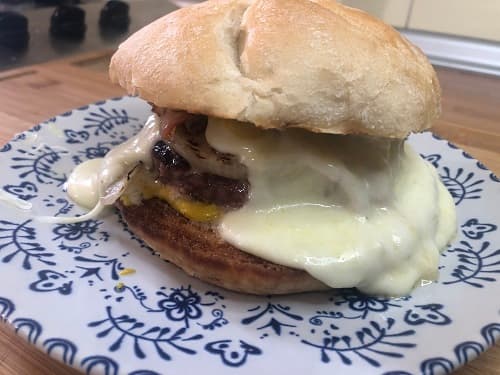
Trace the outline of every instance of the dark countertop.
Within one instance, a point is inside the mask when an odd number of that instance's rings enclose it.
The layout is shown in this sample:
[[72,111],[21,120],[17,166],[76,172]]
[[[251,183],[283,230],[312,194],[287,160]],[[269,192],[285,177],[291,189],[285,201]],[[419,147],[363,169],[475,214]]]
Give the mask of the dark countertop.
[[127,38],[128,36],[153,20],[177,8],[174,4],[166,0],[133,0],[128,2],[130,6],[130,23],[128,30],[103,33],[99,26],[99,18],[100,12],[106,1],[88,1],[77,6],[84,10],[87,29],[84,37],[81,41],[52,37],[49,32],[51,15],[56,7],[35,7],[24,4],[24,5],[11,6],[0,4],[0,10],[13,10],[27,16],[30,39],[26,51],[14,51],[8,48],[0,46],[0,71],[44,62],[87,52],[116,48],[120,42]]

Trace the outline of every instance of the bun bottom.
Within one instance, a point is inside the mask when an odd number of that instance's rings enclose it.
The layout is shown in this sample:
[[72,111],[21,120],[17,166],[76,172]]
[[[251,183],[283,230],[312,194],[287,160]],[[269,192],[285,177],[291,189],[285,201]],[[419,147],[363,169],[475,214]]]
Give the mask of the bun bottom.
[[142,239],[163,258],[176,265],[190,275],[207,282],[229,290],[258,295],[281,294],[326,290],[330,288],[312,277],[304,271],[272,263],[242,251],[221,239],[213,228],[207,225],[193,222],[178,213],[165,202],[159,199],[144,200],[140,205],[126,206],[119,202],[117,204],[122,216],[131,230]]

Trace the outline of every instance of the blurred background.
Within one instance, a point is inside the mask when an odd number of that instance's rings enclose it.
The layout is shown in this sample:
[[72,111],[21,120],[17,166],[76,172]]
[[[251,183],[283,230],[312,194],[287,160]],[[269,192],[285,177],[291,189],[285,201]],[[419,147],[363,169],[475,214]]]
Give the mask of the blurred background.
[[374,15],[397,28],[411,40],[423,49],[434,64],[490,74],[500,75],[500,0],[349,0],[340,0],[346,5],[362,9]]
[[[76,54],[114,48],[131,33],[160,16],[182,6],[194,2],[189,0],[110,0],[0,0],[0,70],[30,65]],[[496,75],[500,75],[500,0],[339,0],[347,5],[363,9],[399,29],[411,40],[422,48],[434,64]]]
[[0,70],[3,70],[35,64],[79,54],[107,49],[113,49],[129,35],[157,18],[178,8],[173,3],[166,0],[54,0],[0,0]]

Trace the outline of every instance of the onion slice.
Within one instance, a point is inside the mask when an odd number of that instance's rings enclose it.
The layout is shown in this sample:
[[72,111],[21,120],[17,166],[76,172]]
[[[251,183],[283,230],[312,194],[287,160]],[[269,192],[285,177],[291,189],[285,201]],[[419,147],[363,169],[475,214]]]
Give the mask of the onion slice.
[[188,123],[181,126],[177,126],[174,136],[170,143],[174,150],[189,162],[192,168],[199,171],[234,179],[245,179],[247,175],[247,168],[239,161],[237,156],[215,150],[207,141],[205,135],[206,126],[196,123],[190,124]]

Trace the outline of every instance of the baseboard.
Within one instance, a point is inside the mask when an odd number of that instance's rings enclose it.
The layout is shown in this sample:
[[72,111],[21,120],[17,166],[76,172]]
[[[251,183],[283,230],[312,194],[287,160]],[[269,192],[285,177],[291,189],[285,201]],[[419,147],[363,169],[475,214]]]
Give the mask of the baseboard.
[[476,72],[500,76],[500,43],[495,43],[481,40],[464,38],[432,33],[403,29],[398,30],[415,44],[419,46],[426,54],[432,63],[436,65],[461,69]]

